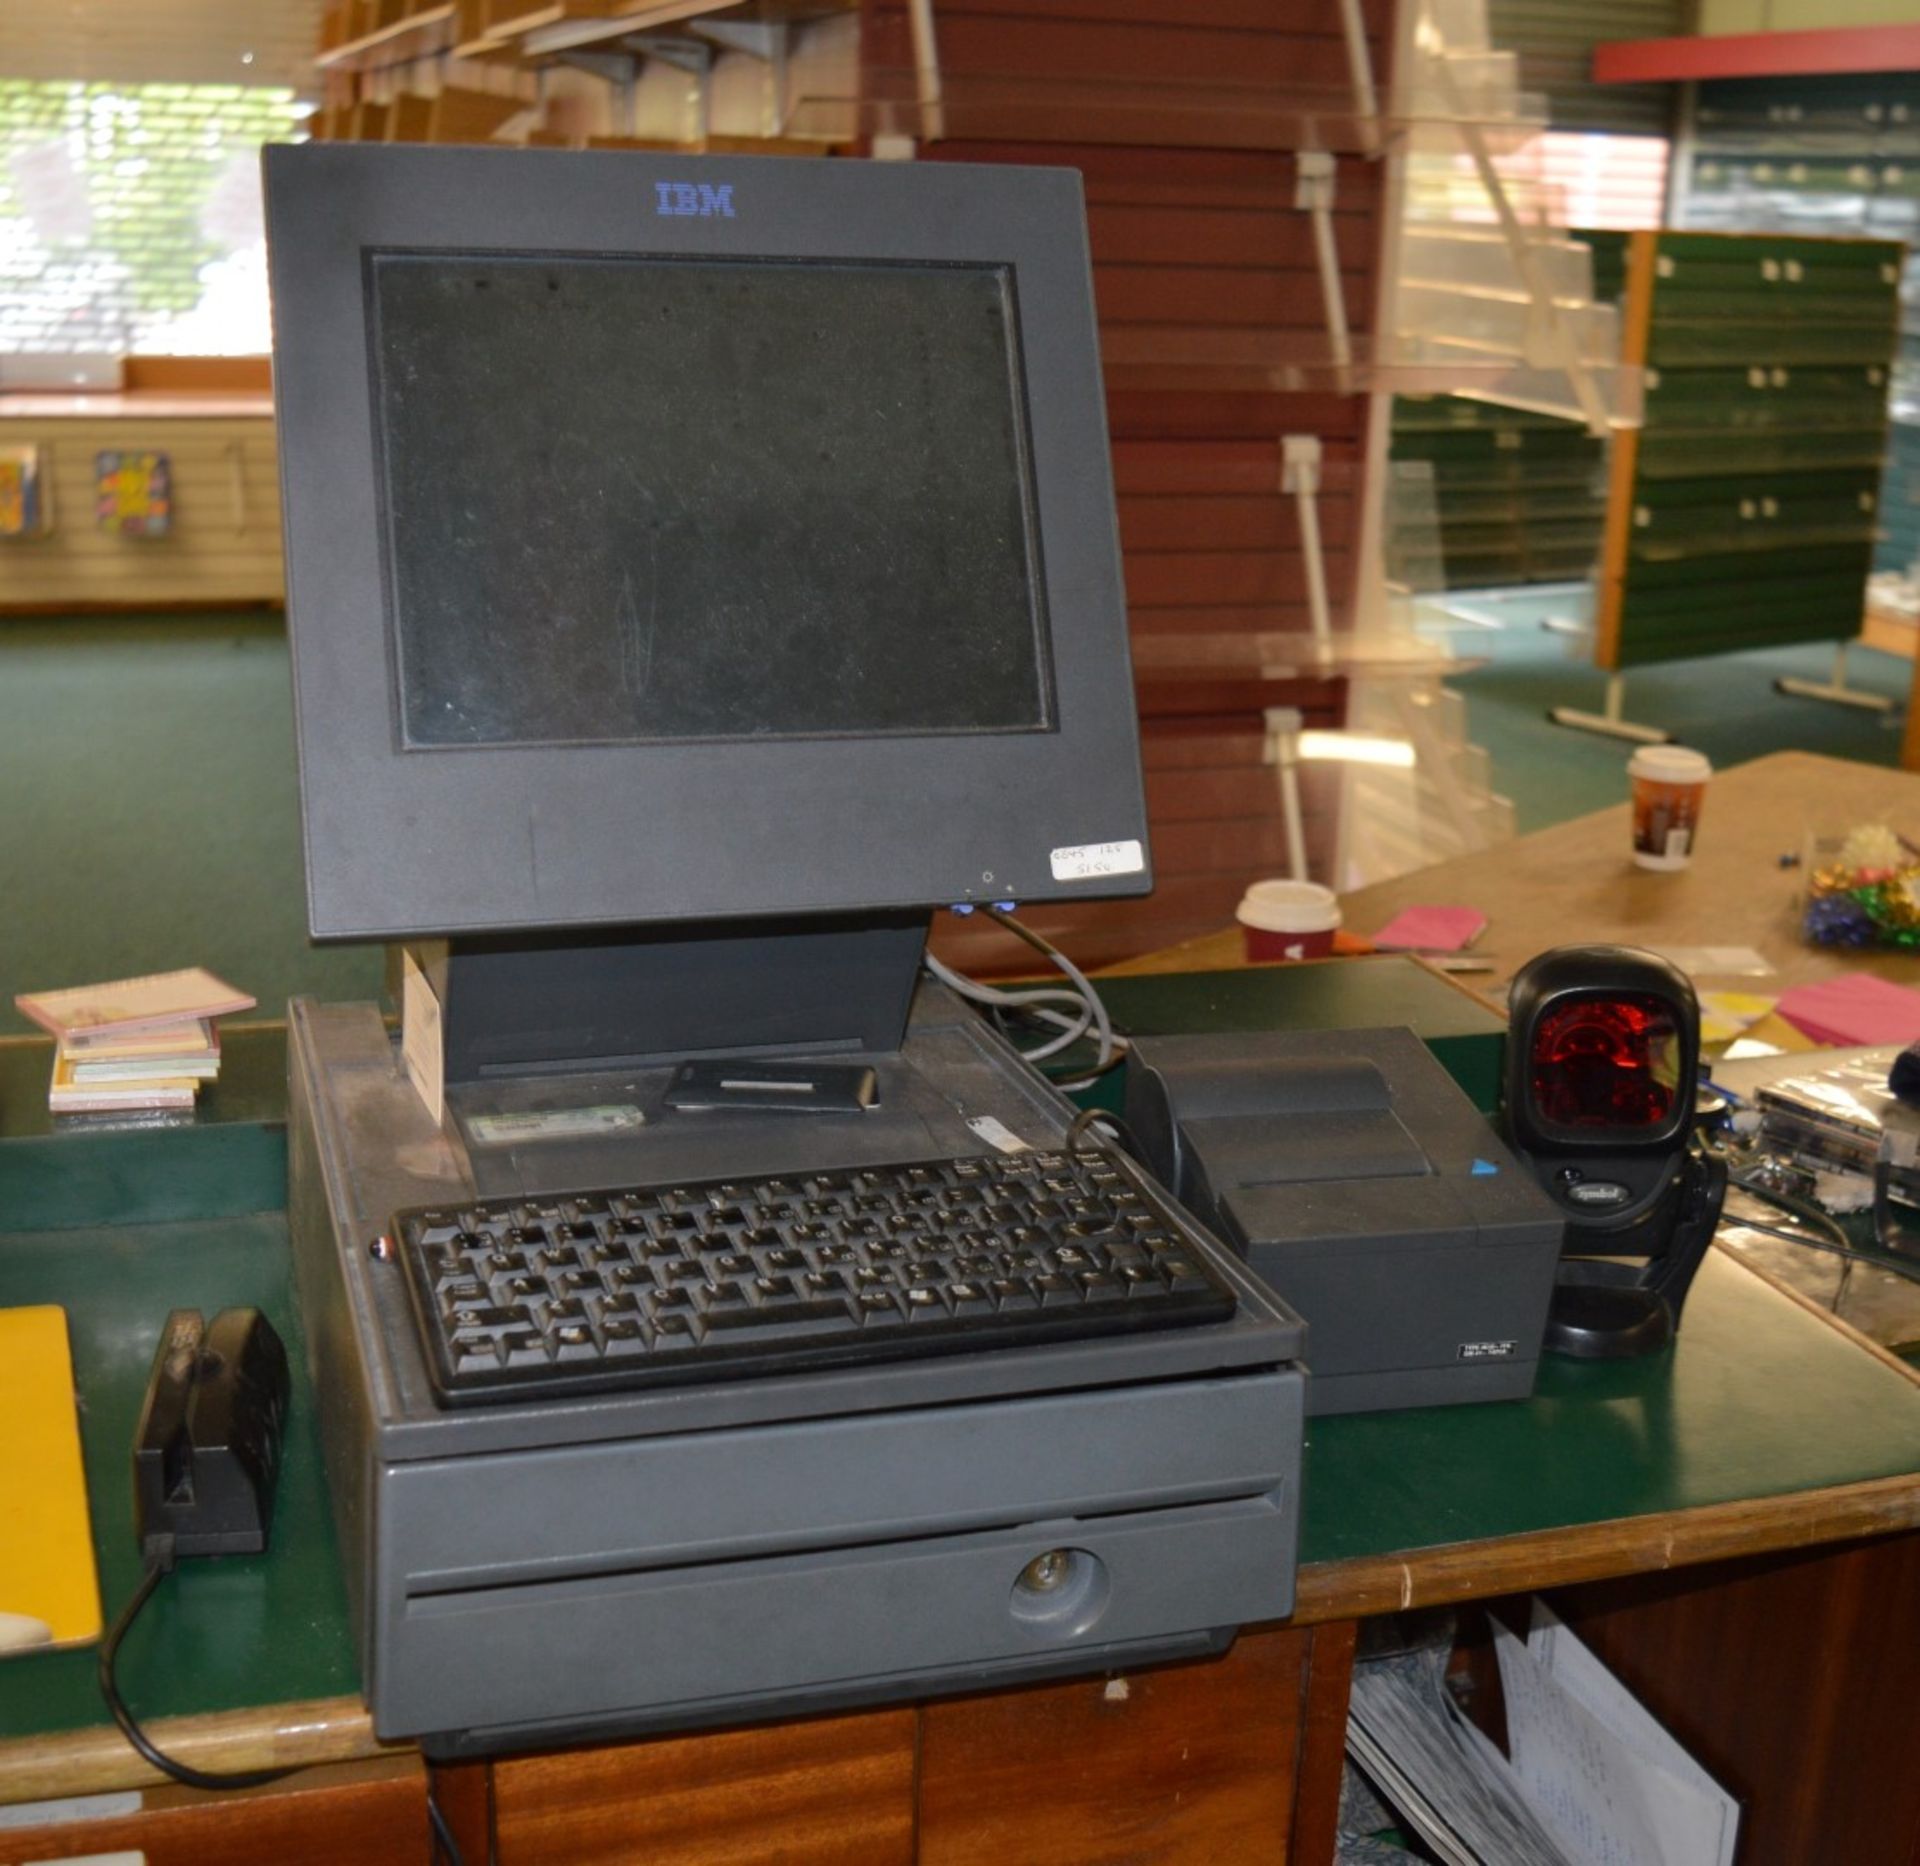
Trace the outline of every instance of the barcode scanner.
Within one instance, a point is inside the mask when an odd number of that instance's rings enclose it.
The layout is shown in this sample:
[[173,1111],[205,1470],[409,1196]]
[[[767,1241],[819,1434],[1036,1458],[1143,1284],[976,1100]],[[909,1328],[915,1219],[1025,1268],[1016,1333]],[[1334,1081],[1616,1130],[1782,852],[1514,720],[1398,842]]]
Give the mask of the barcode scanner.
[[1674,965],[1654,954],[1623,946],[1557,948],[1532,959],[1515,978],[1510,993],[1505,1103],[1510,1142],[1558,1206],[1568,1226],[1544,1340],[1549,1350],[1584,1358],[1626,1357],[1656,1350],[1671,1340],[1689,1287],[1716,1227],[1726,1188],[1726,1165],[1696,1144],[1694,1102],[1699,1046],[1699,1012],[1692,985]]

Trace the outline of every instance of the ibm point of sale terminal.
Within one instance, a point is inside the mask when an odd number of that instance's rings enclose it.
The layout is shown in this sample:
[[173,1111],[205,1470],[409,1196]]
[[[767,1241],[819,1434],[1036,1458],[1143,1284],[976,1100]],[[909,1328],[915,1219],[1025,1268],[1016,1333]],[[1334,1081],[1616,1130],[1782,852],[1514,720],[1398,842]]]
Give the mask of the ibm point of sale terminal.
[[315,936],[405,943],[408,1054],[372,1005],[291,1007],[292,1195],[298,1288],[374,1726],[446,1755],[990,1686],[1209,1652],[1292,1606],[1302,1405],[1301,1325],[1126,1160],[1070,1125],[1073,1109],[919,966],[933,909],[1145,891],[1151,884],[1083,211],[1074,174],[919,164],[311,146],[266,152],[278,412],[310,919]]

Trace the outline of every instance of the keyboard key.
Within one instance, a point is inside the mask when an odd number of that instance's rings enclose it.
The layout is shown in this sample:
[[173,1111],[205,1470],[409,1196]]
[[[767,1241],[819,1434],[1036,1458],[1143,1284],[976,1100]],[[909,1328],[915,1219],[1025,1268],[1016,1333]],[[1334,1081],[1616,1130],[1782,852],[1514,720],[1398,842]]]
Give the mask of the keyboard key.
[[471,1376],[497,1372],[503,1364],[499,1339],[491,1334],[474,1337],[456,1337],[452,1344],[451,1353],[453,1365],[457,1373]]
[[848,1327],[848,1312],[844,1302],[798,1303],[770,1312],[726,1312],[707,1318],[708,1342],[723,1341],[736,1337],[761,1343],[823,1337],[845,1337]]
[[603,1351],[608,1361],[631,1361],[644,1356],[647,1348],[647,1336],[636,1318],[616,1317],[602,1321],[601,1336]]
[[561,1364],[591,1361],[597,1362],[599,1358],[599,1345],[591,1328],[583,1322],[566,1324],[549,1331],[549,1342],[553,1359]]

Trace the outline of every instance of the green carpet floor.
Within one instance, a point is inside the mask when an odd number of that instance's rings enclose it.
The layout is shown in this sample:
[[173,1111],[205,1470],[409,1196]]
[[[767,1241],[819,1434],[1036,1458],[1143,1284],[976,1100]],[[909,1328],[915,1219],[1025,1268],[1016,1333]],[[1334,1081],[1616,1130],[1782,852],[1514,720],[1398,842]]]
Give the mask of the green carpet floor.
[[[1499,621],[1498,629],[1465,628],[1453,634],[1453,646],[1462,656],[1487,657],[1487,666],[1449,681],[1467,700],[1469,737],[1490,754],[1495,788],[1514,800],[1520,831],[1530,831],[1621,801],[1628,794],[1624,767],[1633,747],[1624,741],[1555,726],[1546,717],[1548,707],[1568,704],[1598,713],[1604,703],[1604,676],[1592,667],[1585,642],[1541,628],[1543,616],[1583,617],[1586,592],[1564,590],[1455,597],[1453,607]],[[1629,672],[1625,685],[1625,717],[1669,730],[1680,743],[1703,751],[1718,768],[1789,748],[1888,766],[1896,765],[1911,668],[1903,659],[1857,648],[1849,654],[1848,684],[1896,699],[1897,711],[1881,714],[1777,695],[1772,682],[1785,675],[1825,681],[1831,671],[1832,647],[1818,645],[1664,664]]]
[[[277,616],[226,616],[0,621],[0,1032],[30,1028],[11,1007],[16,992],[203,963],[260,999],[261,1015],[279,1015],[289,994],[364,997],[378,993],[385,963],[377,946],[317,947],[307,940],[285,633]],[[1515,799],[1524,831],[1622,798],[1628,746],[1552,727],[1543,715],[1550,703],[1600,705],[1601,676],[1567,657],[1565,640],[1537,627],[1540,613],[1567,611],[1567,597],[1480,599],[1473,606],[1504,621],[1497,631],[1463,630],[1456,645],[1489,663],[1456,682],[1468,698],[1470,735],[1491,752],[1496,786]],[[1805,648],[1679,664],[1632,676],[1629,715],[1669,727],[1721,765],[1791,747],[1888,764],[1897,761],[1898,721],[1773,695],[1777,673],[1825,674],[1829,651]],[[1906,664],[1864,651],[1855,655],[1855,683],[1905,697]]]

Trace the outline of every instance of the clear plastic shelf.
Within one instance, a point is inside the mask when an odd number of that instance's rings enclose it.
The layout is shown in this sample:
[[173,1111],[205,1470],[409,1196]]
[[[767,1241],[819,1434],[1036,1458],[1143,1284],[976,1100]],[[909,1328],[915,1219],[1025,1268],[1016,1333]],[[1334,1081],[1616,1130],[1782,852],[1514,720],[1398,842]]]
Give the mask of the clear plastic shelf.
[[1271,681],[1342,678],[1426,680],[1468,671],[1483,661],[1457,656],[1446,644],[1400,630],[1369,628],[1319,637],[1309,632],[1258,631],[1207,633],[1135,633],[1131,646],[1136,678],[1157,682],[1188,680],[1214,682],[1235,677]]
[[[1141,325],[1109,327],[1101,337],[1108,386],[1116,390],[1181,393],[1207,392],[1451,394],[1576,419],[1583,418],[1567,369],[1475,348],[1458,340],[1408,335],[1353,339],[1351,361],[1335,360],[1324,332]],[[1643,372],[1637,367],[1589,361],[1584,368],[1604,407],[1608,428],[1637,427],[1642,415]]]
[[1461,125],[1473,125],[1495,151],[1523,144],[1538,135],[1547,120],[1544,102],[1497,81],[1462,83],[1460,109],[1449,112],[1438,96],[1424,90],[1403,91],[1381,115],[1360,112],[1350,89],[946,72],[935,98],[925,92],[926,79],[914,71],[866,68],[859,76],[858,94],[804,94],[794,102],[782,131],[789,136],[844,141],[861,135],[937,139],[1080,143],[1119,141],[1139,145],[1377,154],[1438,131],[1450,145]]

